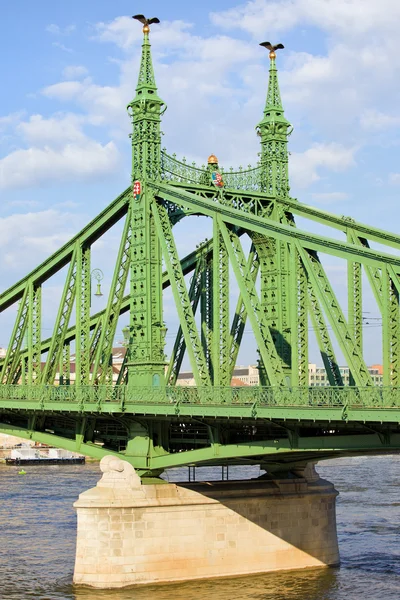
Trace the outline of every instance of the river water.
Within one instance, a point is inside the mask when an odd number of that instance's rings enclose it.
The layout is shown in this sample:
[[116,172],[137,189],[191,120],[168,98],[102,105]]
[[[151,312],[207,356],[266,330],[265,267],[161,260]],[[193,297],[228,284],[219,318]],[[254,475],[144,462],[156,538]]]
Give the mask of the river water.
[[[337,516],[341,567],[284,572],[241,578],[200,581],[190,583],[140,587],[114,591],[110,590],[102,591],[72,586],[76,529],[76,517],[72,505],[82,491],[94,486],[100,477],[99,465],[25,467],[27,475],[18,476],[18,468],[0,465],[0,600],[7,600],[154,600],[252,600],[379,600],[400,600],[400,496],[399,491],[400,455],[389,456],[348,458],[323,462],[316,468],[321,476],[333,482],[340,493],[337,503]],[[242,478],[259,474],[248,467],[230,471],[230,478]],[[197,468],[197,480],[204,479],[204,472]],[[169,479],[177,479],[179,474],[172,472]]]

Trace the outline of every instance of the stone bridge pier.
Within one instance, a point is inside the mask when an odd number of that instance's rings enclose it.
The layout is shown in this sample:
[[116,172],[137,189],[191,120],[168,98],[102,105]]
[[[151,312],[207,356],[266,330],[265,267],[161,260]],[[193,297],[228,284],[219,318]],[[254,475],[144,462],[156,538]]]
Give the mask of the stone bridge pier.
[[78,517],[77,543],[74,582],[100,588],[114,588],[137,584],[149,584],[226,576],[235,576],[281,570],[339,565],[339,558],[336,528],[335,503],[337,493],[332,484],[318,477],[312,462],[293,479],[272,479],[265,476],[255,480],[188,483],[143,484],[131,465],[127,462],[107,455],[100,464],[103,475],[96,487],[81,494],[75,505]]

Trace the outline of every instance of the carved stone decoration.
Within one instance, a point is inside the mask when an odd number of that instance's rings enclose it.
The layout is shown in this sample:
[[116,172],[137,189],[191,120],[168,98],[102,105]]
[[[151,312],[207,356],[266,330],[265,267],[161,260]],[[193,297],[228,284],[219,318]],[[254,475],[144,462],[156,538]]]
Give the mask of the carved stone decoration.
[[136,489],[140,489],[142,484],[140,478],[131,464],[113,455],[109,455],[102,458],[100,462],[100,468],[103,473],[101,480],[97,484],[98,487],[110,487],[114,488],[118,487]]

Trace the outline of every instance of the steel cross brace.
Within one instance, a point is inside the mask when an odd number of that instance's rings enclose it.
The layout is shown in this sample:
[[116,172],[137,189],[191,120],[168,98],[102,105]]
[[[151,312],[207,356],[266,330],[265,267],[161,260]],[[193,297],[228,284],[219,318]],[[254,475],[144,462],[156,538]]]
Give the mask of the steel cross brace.
[[132,229],[131,224],[131,211],[128,210],[122,235],[115,267],[106,310],[102,321],[102,325],[98,340],[94,357],[93,378],[97,378],[99,384],[105,384],[107,377],[107,373],[117,325],[129,271],[129,264],[131,240]]
[[361,354],[355,344],[352,336],[349,331],[345,318],[328,279],[318,258],[315,253],[310,253],[306,250],[295,240],[296,246],[308,274],[309,279],[330,321],[331,326],[336,336],[348,365],[352,371],[355,382],[358,387],[373,386],[372,380]]
[[[170,360],[166,376],[167,385],[175,385],[179,374],[184,355],[186,348],[185,338],[183,332],[182,325],[180,325],[178,330]],[[192,310],[194,316],[196,313],[200,297],[201,287],[201,275],[202,275],[199,262],[191,281],[189,291],[189,299],[191,303]]]
[[[229,367],[230,379],[232,379],[243,334],[247,318],[247,313],[246,306],[241,293],[240,292],[231,329],[230,336]],[[250,277],[255,285],[259,270],[260,262],[254,244],[252,244],[246,266],[246,277]]]
[[15,322],[10,342],[6,354],[2,369],[0,381],[3,383],[12,383],[14,380],[16,371],[18,370],[20,361],[20,352],[27,325],[30,298],[29,297],[29,287],[27,286],[25,290],[18,309],[17,318]]
[[197,386],[208,386],[211,384],[206,362],[196,325],[190,300],[185,283],[181,265],[177,252],[168,215],[166,209],[154,200],[152,203],[151,208],[157,232],[161,245],[165,262],[169,276],[176,307],[183,332],[189,357],[195,380]]
[[286,386],[281,363],[276,351],[269,327],[264,318],[260,303],[252,277],[246,268],[246,262],[239,238],[235,233],[229,230],[219,215],[218,217],[219,227],[224,240],[235,275],[248,315],[267,373],[271,386]]
[[44,370],[42,371],[41,383],[46,383],[51,384],[55,381],[56,370],[59,363],[66,332],[68,327],[76,294],[77,261],[79,240],[75,246],[63,291],[54,329],[52,340]]

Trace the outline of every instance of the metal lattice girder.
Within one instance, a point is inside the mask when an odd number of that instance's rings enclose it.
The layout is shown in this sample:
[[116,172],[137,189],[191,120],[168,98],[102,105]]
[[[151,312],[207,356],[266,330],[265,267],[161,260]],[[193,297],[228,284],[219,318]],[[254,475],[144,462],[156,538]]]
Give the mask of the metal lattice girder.
[[[240,346],[247,318],[247,313],[246,306],[240,292],[232,325],[230,335],[229,368],[230,380],[232,378],[237,359]],[[258,275],[260,264],[257,252],[253,243],[252,243],[246,267],[246,277],[250,277],[255,284]]]
[[92,244],[98,239],[125,215],[128,209],[128,205],[131,194],[131,188],[128,188],[76,235],[68,242],[25,277],[19,281],[0,295],[0,313],[22,297],[31,278],[35,286],[40,285],[65,266],[70,263],[77,243],[83,246]]
[[226,225],[218,216],[219,227],[222,234],[242,297],[245,304],[248,315],[259,349],[260,354],[266,369],[270,384],[273,386],[285,386],[285,381],[280,359],[277,354],[268,324],[265,320],[263,313],[253,280],[246,268],[246,262],[239,238],[236,233],[228,229]]
[[[92,333],[90,345],[90,364],[92,364],[94,355],[95,355],[101,331],[102,324],[104,317],[105,309],[90,316],[90,329]],[[185,275],[193,271],[196,266],[198,258],[198,251],[196,250],[185,257],[181,260],[182,270]],[[130,304],[130,294],[123,297],[120,310],[120,314],[124,314],[129,310]],[[74,325],[68,328],[65,338],[65,343],[69,343],[75,339],[76,333],[76,327]],[[52,338],[47,338],[41,341],[40,353],[43,354],[49,350],[51,344]],[[162,278],[162,285],[163,289],[167,288],[170,284],[167,272],[164,272]],[[203,252],[211,256],[210,248],[212,242],[209,241],[203,245]],[[27,360],[28,352],[28,348],[20,350],[21,358]],[[0,359],[0,368],[3,364],[5,359]]]
[[110,362],[115,334],[130,267],[129,261],[130,255],[132,230],[131,219],[131,214],[129,210],[125,222],[118,253],[112,281],[107,305],[96,344],[94,349],[94,342],[96,338],[93,338],[92,347],[95,352],[93,362],[93,373],[92,378],[98,380],[98,383],[105,383],[107,376],[107,372],[110,366]]
[[339,304],[328,279],[320,262],[316,254],[305,249],[296,241],[297,248],[308,275],[309,280],[321,304],[339,343],[342,352],[353,375],[356,385],[360,387],[367,386],[374,386],[369,372],[360,352],[355,344]]
[[[372,290],[380,312],[382,312],[382,278],[381,273],[380,264],[376,265],[377,266],[364,265],[365,270]],[[360,245],[366,248],[370,248],[368,241],[364,238],[359,238],[353,230],[348,230],[348,239],[352,241],[353,244]]]
[[[361,263],[353,261],[347,261],[347,268],[348,292],[348,326],[353,335],[354,341],[360,353],[363,351],[362,336],[363,332],[362,307],[362,274]],[[353,231],[350,228],[347,233],[347,241],[351,243],[355,242],[355,236]],[[354,379],[350,370],[350,385],[354,385]]]
[[252,238],[256,246],[259,258],[261,278],[260,285],[260,299],[265,318],[269,325],[271,333],[278,355],[281,359],[283,368],[290,369],[291,363],[290,332],[289,295],[289,260],[288,245],[284,242],[258,235],[253,235]]
[[71,350],[69,342],[63,345],[62,351],[60,356],[59,377],[59,381],[60,385],[64,384],[65,385],[70,383],[71,354]]
[[214,379],[212,356],[213,324],[213,260],[208,255],[205,248],[200,257],[201,283],[200,305],[201,325],[201,342],[205,358],[211,381]]
[[154,200],[152,204],[152,212],[159,240],[160,240],[165,262],[169,276],[176,307],[178,312],[179,319],[183,332],[190,361],[195,381],[197,386],[207,386],[211,384],[205,358],[197,329],[191,304],[184,279],[181,264],[177,253],[170,223],[166,209]]
[[[382,316],[383,330],[383,380],[385,385],[399,385],[400,359],[397,338],[398,340],[400,335],[399,322],[399,296],[400,286],[399,277],[392,265],[379,265],[379,267],[364,266],[377,304]],[[353,243],[361,245],[365,247],[369,247],[368,241],[364,238],[359,238],[353,230],[350,234]],[[362,318],[362,313],[358,318]]]
[[53,384],[55,377],[61,354],[64,343],[65,336],[69,323],[76,294],[77,258],[78,254],[79,242],[77,242],[72,256],[63,291],[53,333],[52,339],[44,369],[41,378],[41,383]]
[[29,286],[27,285],[19,305],[17,316],[4,361],[0,379],[3,384],[14,382],[16,372],[20,367],[20,351],[27,326],[29,305]]
[[89,362],[90,366],[92,365],[95,357],[100,340],[102,328],[104,323],[105,314],[105,310],[97,315],[97,320],[95,323],[93,331],[90,339],[90,343],[89,356],[90,354]]
[[212,345],[213,385],[230,385],[229,374],[229,264],[228,254],[224,240],[221,234],[217,218],[215,217],[213,221],[213,328]]
[[395,386],[399,385],[399,343],[400,333],[399,292],[392,278],[393,274],[390,269],[383,265],[382,268],[382,306],[383,310],[382,314],[383,332],[383,385],[391,385]]
[[[182,326],[180,325],[177,333],[167,372],[166,379],[168,385],[175,385],[179,374],[186,348],[185,339],[183,333]],[[189,298],[194,316],[195,315],[200,299],[202,274],[199,261],[194,274],[191,279],[189,291]]]
[[28,354],[27,365],[24,364],[25,360],[23,358],[22,370],[25,376],[26,365],[27,367],[28,383],[32,384],[40,381],[41,371],[41,294],[42,290],[41,286],[36,287],[30,280],[28,290],[29,298],[28,319],[27,336]]
[[343,386],[343,381],[328,331],[324,316],[313,287],[309,284],[308,289],[308,296],[311,309],[310,312],[313,326],[323,362],[326,370],[329,383],[332,386]]
[[223,204],[216,201],[204,198],[167,184],[147,182],[147,186],[152,187],[158,196],[204,215],[212,217],[217,213],[225,222],[235,226],[290,243],[294,240],[307,249],[323,252],[341,258],[348,260],[352,259],[356,261],[374,266],[379,263],[390,264],[400,270],[400,257],[353,245],[346,242],[304,231],[275,221],[266,217],[260,217],[250,213],[245,213],[229,206],[225,202],[225,195]]
[[90,364],[90,314],[91,292],[91,281],[90,260],[91,256],[90,247],[79,245],[77,249],[76,290],[76,327],[75,350],[75,379],[77,383],[87,384],[89,380]]
[[[286,211],[294,215],[302,217],[332,228],[342,232],[351,229],[361,238],[367,238],[372,242],[376,242],[393,248],[400,249],[400,236],[356,221],[345,216],[339,216],[305,204],[289,197],[281,198],[274,198],[264,193],[251,190],[236,190],[224,189],[224,201],[227,206],[238,208],[243,212],[261,216],[268,216],[264,208],[266,202],[271,203],[272,201]],[[216,190],[209,186],[204,188],[200,186],[173,182],[171,186],[182,189],[189,193],[207,198],[213,198]]]
[[291,346],[291,382],[292,386],[304,386],[308,384],[308,316],[307,293],[307,275],[296,248],[292,244],[289,255],[290,277],[289,283],[291,292],[290,297],[290,304],[291,322],[290,326]]

